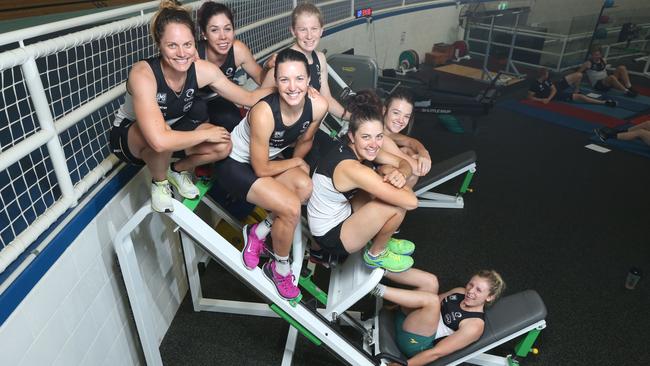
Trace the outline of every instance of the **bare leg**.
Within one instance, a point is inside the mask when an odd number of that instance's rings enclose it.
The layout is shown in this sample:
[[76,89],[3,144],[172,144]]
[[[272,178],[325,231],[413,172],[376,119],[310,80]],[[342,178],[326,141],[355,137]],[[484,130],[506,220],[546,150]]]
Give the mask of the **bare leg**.
[[128,147],[133,156],[142,160],[146,163],[147,167],[151,173],[153,180],[159,182],[167,179],[166,176],[172,154],[172,152],[157,152],[150,147],[136,123],[129,127],[128,134]]
[[377,199],[367,201],[367,197],[357,195],[352,199],[353,213],[342,225],[340,238],[345,248],[349,253],[353,253],[362,249],[372,238],[372,245],[370,249],[371,254],[376,255],[384,250],[389,239],[392,236],[403,220],[405,215],[405,210],[399,207],[393,206]]
[[400,273],[386,272],[384,276],[390,280],[397,283],[410,286],[415,287],[415,290],[437,294],[439,289],[439,285],[437,277],[433,274],[416,268],[412,268],[408,270]]
[[[227,157],[230,153],[232,146],[230,141],[219,143],[203,143],[185,150],[187,157],[186,157],[175,162],[175,169],[179,171],[189,171],[197,166],[221,160]],[[205,123],[198,126],[196,129],[200,130],[211,127],[210,123]]]
[[305,172],[299,168],[293,168],[282,173],[274,178],[290,190],[296,194],[302,203],[306,203],[311,195],[313,186],[312,181],[306,172]]
[[609,75],[608,77],[602,80],[602,83],[607,86],[610,87],[614,88],[621,91],[626,92],[627,88],[618,80],[616,76],[612,75]]
[[575,72],[565,76],[564,78],[567,82],[569,85],[574,87],[574,92],[578,94],[580,90],[580,86],[583,76],[584,75],[580,72]]
[[629,74],[626,67],[622,65],[621,65],[616,68],[613,75],[626,87],[624,88],[629,88],[632,86],[630,81]]
[[650,145],[650,130],[644,129],[639,129],[633,130],[631,129],[625,132],[621,132],[617,134],[617,138],[621,140],[633,140],[638,138],[642,140],[645,144]]
[[602,104],[600,105],[607,103],[603,100],[595,99],[588,96],[581,94],[576,93],[572,94],[572,100],[575,101],[581,101],[586,103],[597,104]]
[[432,336],[436,331],[440,316],[440,302],[438,296],[431,293],[413,290],[407,290],[390,287],[386,287],[383,298],[401,306],[404,311],[408,313],[402,327],[405,331],[425,336]]
[[256,180],[247,195],[246,200],[261,207],[273,212],[275,216],[271,230],[271,235],[273,242],[273,249],[275,254],[279,256],[285,257],[289,255],[295,228],[299,222],[300,216],[300,198],[283,184],[271,177],[264,177]]

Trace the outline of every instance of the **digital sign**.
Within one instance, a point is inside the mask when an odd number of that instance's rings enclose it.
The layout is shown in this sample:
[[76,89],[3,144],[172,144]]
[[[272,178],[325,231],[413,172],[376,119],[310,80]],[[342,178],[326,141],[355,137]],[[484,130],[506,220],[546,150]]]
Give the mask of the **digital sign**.
[[356,18],[369,17],[373,16],[372,15],[372,8],[362,8],[364,9],[359,9],[355,11]]

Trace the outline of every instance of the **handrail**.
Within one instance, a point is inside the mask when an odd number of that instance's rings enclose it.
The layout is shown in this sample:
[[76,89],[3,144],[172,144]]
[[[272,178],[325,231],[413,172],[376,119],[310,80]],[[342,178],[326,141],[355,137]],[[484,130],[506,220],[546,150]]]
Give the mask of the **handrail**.
[[139,12],[150,9],[152,10],[158,7],[160,3],[159,1],[150,1],[150,2],[128,6],[110,10],[103,11],[93,14],[63,20],[51,23],[25,28],[0,34],[0,46],[18,42],[28,39],[80,26],[82,26],[98,22],[103,22],[111,18],[117,17]]

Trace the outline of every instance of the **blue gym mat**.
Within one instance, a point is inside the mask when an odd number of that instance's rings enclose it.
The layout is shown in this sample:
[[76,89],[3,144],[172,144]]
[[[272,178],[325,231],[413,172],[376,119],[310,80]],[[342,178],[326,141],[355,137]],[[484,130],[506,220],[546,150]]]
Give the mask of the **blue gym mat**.
[[616,149],[627,151],[635,154],[650,158],[650,147],[641,141],[626,141],[614,139],[607,140],[604,144],[595,134],[593,130],[604,126],[597,123],[582,120],[574,117],[568,116],[555,112],[539,108],[535,108],[529,105],[524,104],[516,100],[509,99],[497,104],[498,106],[535,118],[561,126],[584,132],[590,136],[590,140],[606,147]]
[[566,104],[567,104],[594,112],[610,116],[615,118],[622,119],[626,119],[631,117],[638,113],[638,111],[634,111],[623,108],[622,105],[615,107],[610,107],[603,105],[592,104],[580,102],[560,102]]
[[520,101],[510,99],[498,103],[497,105],[514,111],[564,127],[569,128],[588,133],[590,133],[595,129],[603,126],[600,124],[586,121],[573,117],[550,111],[539,108],[535,108],[519,102]]

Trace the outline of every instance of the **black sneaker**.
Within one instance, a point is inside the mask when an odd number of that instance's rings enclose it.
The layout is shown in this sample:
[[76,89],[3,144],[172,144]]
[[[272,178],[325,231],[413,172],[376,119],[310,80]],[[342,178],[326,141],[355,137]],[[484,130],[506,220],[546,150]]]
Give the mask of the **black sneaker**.
[[601,141],[601,142],[605,142],[607,139],[607,137],[602,129],[598,129],[598,128],[593,130],[596,135]]
[[339,260],[339,256],[324,250],[317,250],[310,248],[309,251],[309,261],[313,263],[318,264],[326,268],[330,268],[334,267],[338,264]]
[[638,93],[633,89],[629,88],[625,93],[624,95],[627,97],[634,98],[636,97]]
[[609,107],[617,107],[618,103],[617,101],[610,99],[609,99],[605,101],[605,105]]

